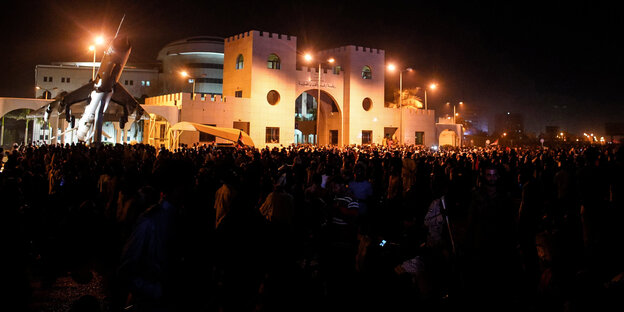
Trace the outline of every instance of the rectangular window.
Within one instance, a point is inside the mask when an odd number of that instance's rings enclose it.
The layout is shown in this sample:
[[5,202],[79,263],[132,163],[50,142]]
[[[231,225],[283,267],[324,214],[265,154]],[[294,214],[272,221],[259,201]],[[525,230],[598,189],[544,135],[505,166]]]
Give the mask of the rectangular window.
[[265,142],[268,143],[279,143],[279,127],[266,127],[266,138]]
[[150,86],[150,81],[146,81],[146,86]]
[[338,130],[330,130],[330,144],[334,145],[338,145]]
[[339,75],[339,74],[341,70],[341,66],[339,65],[334,67],[333,68],[333,74],[338,75]]
[[124,85],[128,85],[128,80],[125,80]]
[[67,77],[66,80],[67,83],[70,83],[70,77]]
[[424,145],[424,132],[415,132],[415,144],[418,145]]
[[242,130],[244,132],[249,135],[250,133],[250,122],[246,122],[234,121],[233,124],[233,128]]
[[160,126],[159,137],[160,140],[164,140],[165,138],[166,130],[166,126],[165,124],[161,124]]
[[46,76],[44,76],[43,79],[44,82],[47,82],[48,81],[48,77]]
[[[214,135],[209,134],[202,132],[200,132],[199,137],[199,141],[202,142],[215,142],[216,138]],[[216,124],[206,124],[204,125],[211,126],[216,126]]]
[[53,77],[51,76],[49,77],[48,78],[48,82],[53,82]]
[[130,85],[133,85],[133,80],[130,80]]
[[183,67],[188,68],[194,68],[213,69],[223,69],[223,64],[213,63],[188,63]]
[[370,130],[362,130],[362,145],[371,144],[372,142],[372,131]]
[[145,81],[141,81],[141,86],[145,86]]
[[65,77],[62,77],[61,79],[61,83],[64,83],[65,81]]
[[238,90],[240,91],[235,91],[235,97],[242,98],[242,90]]

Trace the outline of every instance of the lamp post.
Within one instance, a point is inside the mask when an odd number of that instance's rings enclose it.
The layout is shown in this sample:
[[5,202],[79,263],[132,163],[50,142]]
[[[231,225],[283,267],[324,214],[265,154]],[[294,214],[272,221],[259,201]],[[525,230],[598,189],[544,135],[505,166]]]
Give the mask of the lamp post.
[[[317,103],[316,126],[316,142],[317,146],[319,144],[320,126],[320,117],[321,95],[321,72],[322,68],[321,67],[323,63],[324,62],[319,62],[318,65],[318,86],[317,84],[318,92]],[[313,59],[312,55],[308,53],[309,54],[305,54],[304,59],[309,62]],[[335,61],[332,57],[327,60],[328,63],[332,63]],[[344,129],[340,132],[344,133]],[[341,127],[343,126],[342,124]]]
[[[400,141],[399,139],[400,144],[403,144],[404,140],[403,136],[404,136],[403,126],[402,99],[403,95],[402,94],[402,76],[403,72],[413,71],[413,69],[409,67],[408,68],[401,70],[399,70],[399,106],[398,104],[400,111]],[[388,65],[388,70],[392,71],[396,70],[396,66],[393,64]],[[426,101],[426,89],[425,91],[425,103]]]
[[[453,104],[453,122],[455,125],[456,121],[456,116],[459,114],[456,111],[456,104]],[[460,101],[458,104],[461,105],[465,104],[464,103]],[[448,102],[445,104],[449,105],[452,103]]]
[[[196,79],[194,78],[189,78],[189,80],[192,80],[192,90],[191,99],[193,99],[194,98],[195,88]],[[187,78],[189,77],[189,75],[186,71],[182,71],[180,74],[182,77]]]
[[103,37],[102,36],[98,36],[95,40],[95,44],[90,46],[89,45],[89,50],[92,51],[93,51],[93,55],[92,72],[92,81],[96,80],[95,79],[95,73],[96,53],[96,45],[101,45],[104,41]]
[[[428,108],[427,101],[427,88],[424,88],[424,98],[425,110],[429,109]],[[437,87],[438,86],[434,83],[433,83],[429,85],[429,87],[430,89],[435,90]]]

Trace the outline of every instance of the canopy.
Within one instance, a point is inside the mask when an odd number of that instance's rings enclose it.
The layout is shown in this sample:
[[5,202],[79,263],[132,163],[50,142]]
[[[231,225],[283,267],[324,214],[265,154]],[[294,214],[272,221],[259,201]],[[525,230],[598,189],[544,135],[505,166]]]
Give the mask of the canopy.
[[203,125],[198,123],[188,122],[178,122],[170,128],[170,130],[185,131],[199,131],[205,133],[227,140],[231,141],[236,143],[240,136],[242,143],[248,146],[254,146],[254,143],[250,136],[243,131],[239,129],[231,128],[226,128]]

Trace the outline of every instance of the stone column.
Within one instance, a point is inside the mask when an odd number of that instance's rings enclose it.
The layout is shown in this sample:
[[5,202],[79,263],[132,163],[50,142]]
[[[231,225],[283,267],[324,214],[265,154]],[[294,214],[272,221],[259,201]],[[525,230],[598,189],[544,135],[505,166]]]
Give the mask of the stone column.
[[114,142],[115,144],[120,143],[120,141],[121,131],[119,122],[113,122],[114,130],[115,134],[114,132],[115,141]]

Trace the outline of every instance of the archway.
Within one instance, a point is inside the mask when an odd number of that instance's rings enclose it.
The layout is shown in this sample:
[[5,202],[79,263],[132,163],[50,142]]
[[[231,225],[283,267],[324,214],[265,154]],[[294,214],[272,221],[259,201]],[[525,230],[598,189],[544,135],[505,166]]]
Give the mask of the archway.
[[320,91],[320,114],[318,108],[318,90],[311,89],[303,92],[299,95],[295,101],[295,135],[294,140],[295,144],[342,145],[342,114],[334,98],[328,93],[324,91]]
[[33,125],[35,125],[35,120],[28,118],[28,115],[32,110],[24,108],[18,108],[10,111],[0,117],[0,146],[7,149],[14,143],[21,144],[33,143]]
[[440,133],[439,138],[439,146],[441,147],[447,145],[453,146],[457,146],[457,134],[454,130],[445,129]]

